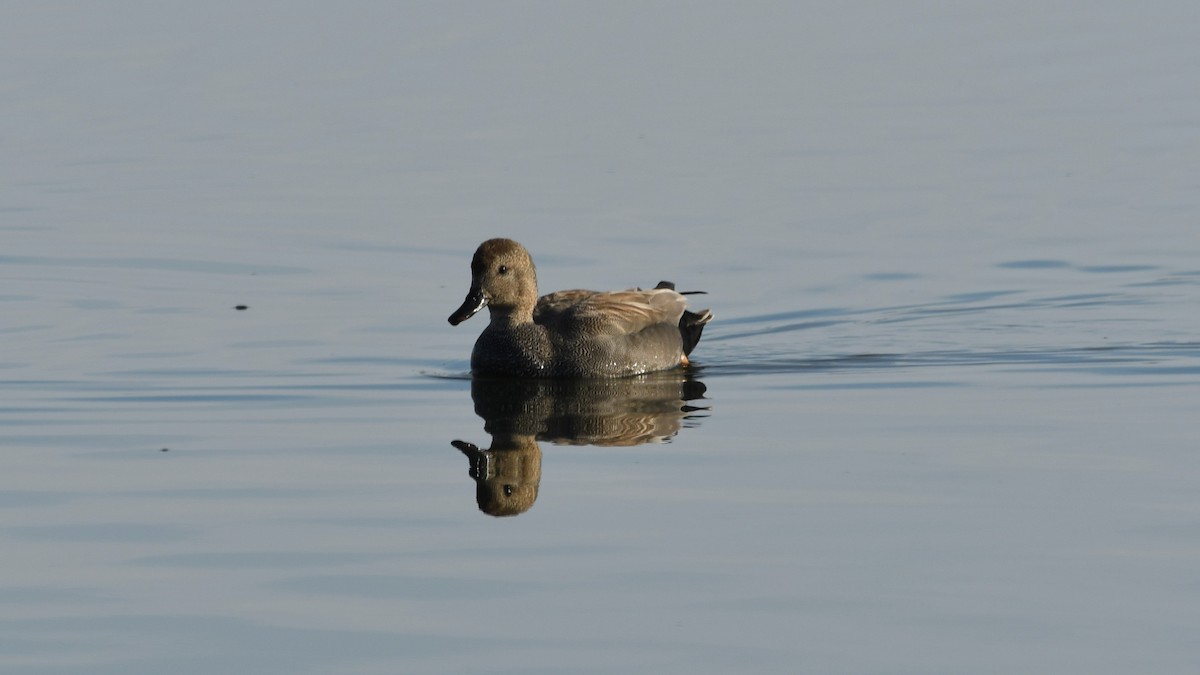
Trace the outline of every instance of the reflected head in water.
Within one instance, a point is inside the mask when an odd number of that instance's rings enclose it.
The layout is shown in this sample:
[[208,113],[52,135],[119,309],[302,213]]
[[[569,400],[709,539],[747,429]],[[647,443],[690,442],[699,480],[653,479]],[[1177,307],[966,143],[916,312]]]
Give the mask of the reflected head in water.
[[476,480],[476,496],[480,510],[493,516],[516,515],[529,509],[536,500],[540,483],[542,454],[538,440],[563,445],[628,446],[666,441],[702,417],[707,408],[692,405],[693,401],[703,398],[707,388],[685,371],[679,370],[627,378],[613,379],[533,379],[476,377],[472,382],[472,397],[476,414],[485,420],[484,430],[492,436],[491,448],[484,450],[471,443],[455,439],[451,444],[469,457],[471,477]]
[[704,326],[713,318],[709,310],[688,311],[685,294],[674,291],[674,284],[665,281],[646,291],[639,288],[612,292],[565,290],[538,297],[536,268],[527,250],[514,240],[498,238],[485,241],[477,248],[471,264],[471,287],[462,305],[447,319],[455,326],[487,307],[491,318],[475,343],[471,359],[472,373],[521,377],[622,377],[688,366],[688,356],[700,339]]
[[479,509],[492,516],[506,516],[517,515],[528,510],[536,500],[540,483],[542,453],[534,439],[527,436],[510,436],[503,439],[494,435],[492,447],[484,451],[473,444],[459,440],[453,441],[452,445],[464,453],[470,462],[470,475],[476,480],[476,498]]

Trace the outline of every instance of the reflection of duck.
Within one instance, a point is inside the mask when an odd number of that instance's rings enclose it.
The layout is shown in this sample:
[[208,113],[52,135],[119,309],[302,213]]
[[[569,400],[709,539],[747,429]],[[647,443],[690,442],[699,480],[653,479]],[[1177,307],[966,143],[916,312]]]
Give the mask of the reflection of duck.
[[664,441],[678,433],[688,419],[694,419],[699,408],[688,403],[704,396],[705,386],[680,370],[628,378],[596,380],[534,380],[475,378],[471,384],[476,413],[485,420],[485,429],[492,437],[491,447],[485,450],[463,440],[451,443],[468,456],[471,466],[470,475],[476,480],[478,508],[491,516],[516,515],[529,509],[537,497],[541,474],[541,450],[536,441],[543,440],[559,444],[610,446],[629,446]]

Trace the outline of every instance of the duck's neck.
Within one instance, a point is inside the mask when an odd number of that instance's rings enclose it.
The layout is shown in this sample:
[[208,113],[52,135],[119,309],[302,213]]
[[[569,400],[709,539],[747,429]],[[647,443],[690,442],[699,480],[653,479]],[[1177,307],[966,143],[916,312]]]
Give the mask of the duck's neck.
[[517,307],[493,307],[489,306],[490,325],[498,327],[507,327],[530,323],[532,322],[532,314],[531,310]]

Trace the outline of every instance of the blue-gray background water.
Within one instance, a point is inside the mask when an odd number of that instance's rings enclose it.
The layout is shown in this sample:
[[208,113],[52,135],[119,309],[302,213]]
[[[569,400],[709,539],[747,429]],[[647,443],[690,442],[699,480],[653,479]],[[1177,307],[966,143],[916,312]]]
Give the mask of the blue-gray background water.
[[[230,3],[38,3],[9,8],[0,27],[0,336],[0,670],[17,673],[792,673],[1193,673],[1200,656],[1194,634],[1200,622],[1200,46],[1195,2],[1020,3],[1000,3]],[[476,477],[497,467],[450,445],[492,443],[466,371],[481,317],[453,329],[444,320],[466,294],[472,249],[492,235],[521,240],[537,260],[542,289],[644,287],[669,278],[714,312],[689,379],[666,380],[676,415],[630,405],[646,391],[583,392],[597,434],[547,431],[488,461],[537,457],[536,498],[513,517],[490,517],[478,506]],[[536,391],[523,409],[553,410],[555,391]],[[642,429],[635,443],[612,428]]]

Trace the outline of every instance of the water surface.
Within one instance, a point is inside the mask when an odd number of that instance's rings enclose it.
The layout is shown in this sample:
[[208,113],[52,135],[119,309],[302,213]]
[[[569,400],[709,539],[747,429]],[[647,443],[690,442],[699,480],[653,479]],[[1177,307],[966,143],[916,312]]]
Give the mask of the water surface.
[[[1085,13],[1035,3],[958,7],[929,3],[731,7],[690,4],[364,5],[353,11],[270,4],[149,8],[121,3],[27,7],[0,27],[0,101],[7,121],[0,175],[0,336],[0,544],[0,670],[25,673],[904,672],[1190,673],[1199,657],[1191,632],[1200,621],[1200,464],[1194,455],[1200,380],[1199,61],[1189,4],[1092,4]],[[471,381],[467,361],[481,318],[451,329],[444,321],[467,289],[471,251],[488,236],[513,236],[532,250],[543,289],[645,286],[670,278],[715,314],[690,370],[617,383],[520,384]]]

